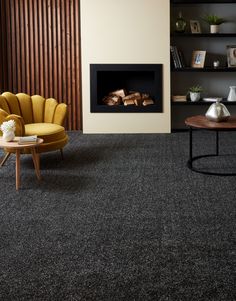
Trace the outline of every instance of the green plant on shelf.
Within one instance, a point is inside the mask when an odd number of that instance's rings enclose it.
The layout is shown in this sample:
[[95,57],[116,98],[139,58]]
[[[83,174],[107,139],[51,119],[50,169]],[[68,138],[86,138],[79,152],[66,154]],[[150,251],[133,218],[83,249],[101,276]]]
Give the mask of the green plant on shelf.
[[218,16],[213,14],[208,14],[210,15],[206,15],[201,19],[210,25],[220,25],[227,22],[227,20]]
[[194,93],[198,93],[203,92],[203,88],[199,85],[196,85],[191,87],[187,90],[190,92]]

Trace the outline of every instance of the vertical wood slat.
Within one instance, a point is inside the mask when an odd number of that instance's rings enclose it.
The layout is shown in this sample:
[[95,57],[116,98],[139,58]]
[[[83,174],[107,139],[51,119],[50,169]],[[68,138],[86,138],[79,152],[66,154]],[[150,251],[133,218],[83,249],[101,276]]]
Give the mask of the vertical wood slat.
[[42,94],[46,96],[47,95],[49,95],[49,75],[48,52],[48,37],[47,39],[48,33],[48,29],[47,31],[48,26],[47,9],[47,1],[45,0],[43,0],[43,5],[42,9],[43,21],[44,24],[43,29],[44,42],[43,46],[44,50],[43,57],[44,55],[44,75],[43,75],[45,79],[44,83],[45,87],[45,94]]
[[52,11],[52,36],[53,54],[53,75],[52,73],[54,88],[54,96],[57,100],[58,96],[58,72],[57,53],[58,49],[57,51],[58,44],[57,46],[57,25],[58,27],[57,20],[57,14],[56,16],[57,10],[57,5],[56,0],[53,0],[52,3],[53,10]]
[[25,32],[25,61],[22,62],[25,62],[25,68],[26,72],[25,79],[25,90],[21,90],[30,93],[31,89],[30,78],[31,78],[30,67],[30,52],[31,54],[30,45],[30,41],[29,36],[30,38],[29,31],[29,12],[28,14],[29,9],[28,0],[23,2],[24,6],[24,18],[25,22],[24,26]]
[[28,26],[29,34],[29,44],[30,50],[29,48],[30,64],[30,91],[29,91],[31,95],[35,93],[36,92],[35,85],[35,69],[34,50],[35,52],[34,45],[34,21],[33,23],[34,17],[33,1],[29,0],[28,4],[29,22],[29,28]]
[[[72,127],[76,127],[76,116],[74,107],[75,108],[76,108],[75,101],[76,101],[75,96],[75,63],[74,65],[72,61],[71,64],[71,90],[72,108],[73,108],[72,112],[73,116],[72,121],[73,119],[73,123]],[[74,3],[75,2],[70,2],[70,25],[71,31],[71,57],[75,58],[75,21],[73,12],[75,8]]]
[[[3,10],[4,12],[3,6],[3,2],[2,4],[0,0],[0,57],[4,56],[3,55],[3,43],[2,30],[2,26]],[[2,64],[0,64],[0,90],[2,90],[4,86],[3,79],[4,69]]]
[[[10,11],[10,5],[9,1],[7,2],[5,2],[5,13],[6,11],[5,17],[6,17],[4,21],[6,26],[7,23],[8,25],[6,29],[3,26],[3,33],[5,30],[7,34],[6,37],[6,45],[7,53],[5,57],[4,55],[4,53],[2,58],[0,58],[1,61],[7,61],[9,64],[11,61],[11,46],[12,48],[11,41],[11,36]],[[7,83],[4,90],[3,91],[6,89],[7,90],[11,90],[12,88],[12,78],[13,80],[12,72],[12,68],[8,68],[8,66],[6,66],[4,71],[7,73]],[[8,18],[8,24],[7,21],[6,21]]]
[[[19,4],[20,2],[15,0],[15,33],[16,51],[16,63],[21,62],[21,39],[20,22],[20,11]],[[22,66],[20,69],[20,67],[17,63],[16,67],[17,71],[16,76],[17,83],[17,87],[21,87],[19,88],[22,89],[21,80],[22,79],[21,74]]]
[[80,70],[80,30],[79,19],[80,13],[79,0],[20,0],[1,0],[0,3],[0,42],[2,46],[0,50],[0,93],[6,91],[10,91],[14,93],[23,92],[31,95],[35,94],[39,94],[46,98],[52,97],[56,98],[59,102],[64,102],[68,104],[68,115],[67,128],[74,130],[81,129],[81,98],[80,93],[81,89]]
[[[71,64],[70,60],[71,56],[70,34],[70,1],[65,1],[66,7],[65,11],[66,13],[66,56],[66,69],[67,81],[68,85],[67,86],[67,93],[69,101],[68,104],[69,106],[68,111],[68,115],[70,119],[72,118],[71,97]],[[71,130],[71,126],[72,126],[70,123],[69,127]]]
[[48,0],[47,5],[47,14],[48,26],[47,30],[48,36],[48,59],[49,69],[48,67],[49,75],[49,95],[52,95],[53,93],[53,80],[52,76],[53,70],[53,58],[52,39],[52,16],[51,18],[52,12],[52,5],[51,0]]
[[58,26],[60,24],[62,25],[61,20],[61,0],[58,0],[57,4],[57,42],[58,44],[57,53],[58,75],[58,97],[59,99],[63,99],[62,94],[63,96],[62,87],[62,61],[61,63],[62,55],[62,49],[61,28],[62,26]]
[[11,23],[10,25],[11,27],[11,33],[10,31],[11,37],[11,60],[12,58],[11,66],[8,67],[12,67],[12,86],[11,88],[13,92],[16,92],[17,82],[17,72],[16,68],[17,64],[16,55],[17,54],[16,47],[16,37],[15,30],[16,32],[15,17],[15,2],[14,0],[10,0],[9,3],[10,7],[10,19],[9,19]]
[[[66,82],[67,84],[66,71],[66,31],[65,20],[66,18],[65,13],[66,15],[65,6],[66,6],[65,4],[67,0],[61,0],[61,26],[62,44],[62,61],[61,59],[62,65],[62,98],[65,99],[66,99],[67,95],[67,87]],[[70,120],[70,116],[68,116],[69,121]],[[68,105],[69,106],[70,106],[69,102]]]
[[40,76],[39,72],[40,70],[39,65],[40,67],[39,54],[39,28],[38,23],[39,25],[38,19],[39,21],[38,6],[38,1],[32,1],[34,5],[33,4],[34,18],[33,20],[34,24],[34,64],[35,82],[35,92],[36,94],[40,94],[40,86],[39,82]]
[[39,0],[38,3],[39,7],[38,11],[39,27],[39,65],[40,63],[39,70],[39,75],[40,73],[39,80],[39,88],[41,94],[42,92],[42,95],[45,95],[44,80],[45,75],[44,72],[44,52],[43,33],[43,0]]
[[[5,19],[4,21],[5,11],[4,3],[0,1],[0,57],[4,57],[2,56],[5,55],[5,48],[6,50],[4,43],[4,38],[3,34],[4,34],[3,30],[3,26]],[[3,61],[1,65],[0,63],[0,90],[4,89],[4,76],[6,76],[5,71],[4,73],[5,69],[3,63]]]
[[[26,40],[25,35],[24,16],[24,8],[23,1],[20,1],[19,3],[20,7],[19,11],[20,15],[20,28],[21,38],[20,42],[21,54],[21,62],[25,62],[26,58],[25,57],[26,43],[25,45]],[[26,64],[22,64],[21,69],[21,78],[24,79],[25,79],[26,75]],[[21,84],[22,86],[22,90],[25,91],[26,89],[26,80],[22,80]]]

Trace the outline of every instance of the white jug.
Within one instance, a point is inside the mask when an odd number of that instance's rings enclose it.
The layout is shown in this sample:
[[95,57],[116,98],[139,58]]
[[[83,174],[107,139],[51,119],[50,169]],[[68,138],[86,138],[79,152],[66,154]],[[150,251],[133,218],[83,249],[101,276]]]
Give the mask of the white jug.
[[227,100],[230,101],[236,101],[236,86],[230,86],[230,89],[229,94]]

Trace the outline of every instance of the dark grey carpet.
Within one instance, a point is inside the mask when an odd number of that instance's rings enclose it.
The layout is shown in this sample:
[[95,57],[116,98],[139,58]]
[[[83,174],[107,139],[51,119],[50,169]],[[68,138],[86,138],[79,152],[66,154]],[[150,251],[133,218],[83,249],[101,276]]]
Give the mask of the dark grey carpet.
[[[70,143],[65,149],[65,160],[61,162],[59,152],[41,155],[42,183],[37,183],[30,156],[22,157],[22,187],[19,192],[15,192],[14,157],[0,170],[0,186],[1,192],[0,215],[0,300],[134,300],[187,301],[198,300],[231,301],[236,300],[235,285],[236,252],[235,247],[235,227],[236,177],[208,176],[191,172],[186,166],[188,151],[188,133],[182,133],[151,135],[83,135],[72,131],[70,135]],[[210,133],[195,133],[195,148],[201,153],[214,151],[213,138]],[[236,133],[222,133],[221,138],[221,151],[236,155]],[[228,162],[221,161],[215,168],[227,168],[226,163],[236,170],[236,157],[232,156]],[[209,168],[214,162],[202,162],[202,167]]]

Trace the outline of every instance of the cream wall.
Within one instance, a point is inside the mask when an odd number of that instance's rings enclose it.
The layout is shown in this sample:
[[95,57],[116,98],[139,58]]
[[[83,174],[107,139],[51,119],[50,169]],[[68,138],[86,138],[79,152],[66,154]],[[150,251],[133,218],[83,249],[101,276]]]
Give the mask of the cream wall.
[[[169,52],[169,1],[165,0],[81,0],[81,44],[82,74],[82,89],[83,133],[164,133],[170,131],[170,74],[169,61],[170,57]],[[116,63],[131,64],[153,64],[158,63],[163,64],[163,113],[90,113],[90,81],[89,66],[91,63],[118,64]]]

